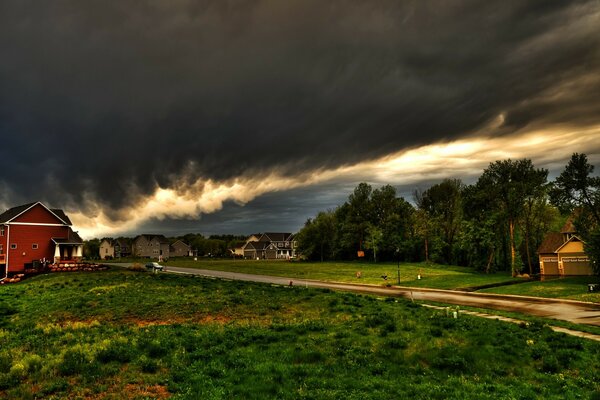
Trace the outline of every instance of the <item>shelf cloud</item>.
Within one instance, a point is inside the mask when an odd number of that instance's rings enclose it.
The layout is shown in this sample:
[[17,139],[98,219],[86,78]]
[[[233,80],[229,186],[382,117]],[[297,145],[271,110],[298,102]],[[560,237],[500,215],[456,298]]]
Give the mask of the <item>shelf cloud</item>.
[[597,1],[552,2],[544,1],[378,1],[332,0],[246,1],[100,2],[60,1],[46,2],[6,1],[0,3],[0,138],[0,203],[5,206],[40,199],[96,224],[97,234],[119,227],[133,229],[152,215],[185,219],[218,210],[229,200],[242,205],[263,194],[337,179],[343,169],[376,164],[409,150],[459,142],[548,135],[529,150],[555,162],[568,159],[576,144],[559,142],[561,157],[539,152],[558,136],[586,132],[588,140],[599,139],[597,128],[600,124],[600,7]]

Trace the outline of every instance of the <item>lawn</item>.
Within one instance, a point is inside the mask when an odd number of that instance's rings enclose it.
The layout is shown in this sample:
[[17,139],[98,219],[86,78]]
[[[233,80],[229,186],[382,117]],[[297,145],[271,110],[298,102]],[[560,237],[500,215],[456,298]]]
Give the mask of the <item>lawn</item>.
[[[583,301],[600,303],[600,278],[596,276],[590,277],[586,276],[584,277],[571,277],[550,279],[543,281],[528,282],[517,285],[499,287],[481,290],[482,292],[530,296],[554,298],[560,298]],[[588,292],[588,283],[594,283],[599,284],[597,287],[598,292]]]
[[408,301],[297,287],[284,287],[244,282],[229,282],[195,277],[116,270],[101,272],[58,273],[30,278],[22,283],[0,286],[0,398],[79,398],[276,399],[311,399],[484,398],[587,398],[600,396],[600,344],[555,333],[538,323],[522,326],[465,316],[455,319],[443,312],[423,308]]
[[[220,260],[200,259],[196,261],[190,258],[170,259],[166,264],[174,266],[247,273],[306,279],[352,283],[376,284],[380,285],[389,284],[396,285],[398,281],[398,263],[338,262],[301,262],[250,260]],[[474,271],[472,268],[421,263],[400,263],[400,285],[405,286],[444,289],[459,289],[521,279],[511,277],[509,273],[504,273],[485,274]],[[361,272],[361,277],[357,279],[357,272]],[[422,279],[417,279],[420,273]],[[387,280],[381,277],[387,275]]]

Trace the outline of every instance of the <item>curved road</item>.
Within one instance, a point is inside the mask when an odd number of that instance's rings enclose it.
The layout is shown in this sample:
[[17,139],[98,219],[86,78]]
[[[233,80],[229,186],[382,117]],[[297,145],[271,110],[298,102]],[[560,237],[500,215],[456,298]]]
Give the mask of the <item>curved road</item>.
[[299,286],[365,293],[386,296],[404,297],[416,300],[428,301],[469,306],[481,308],[518,312],[541,317],[567,321],[573,323],[600,326],[600,304],[596,304],[576,301],[556,299],[518,296],[460,292],[445,290],[399,287],[387,287],[372,285],[361,285],[318,281],[281,277],[199,269],[173,267],[167,266],[168,272],[226,279],[267,283],[281,285],[289,285],[291,281],[294,286]]

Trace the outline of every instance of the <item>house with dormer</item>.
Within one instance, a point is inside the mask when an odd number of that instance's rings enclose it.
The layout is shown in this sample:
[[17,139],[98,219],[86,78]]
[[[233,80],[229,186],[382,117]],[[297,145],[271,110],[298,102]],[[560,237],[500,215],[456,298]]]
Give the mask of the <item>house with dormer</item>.
[[593,275],[593,271],[590,260],[584,250],[584,243],[577,234],[572,216],[566,222],[560,232],[549,232],[538,249],[541,276],[563,276],[586,275]]
[[297,243],[293,234],[289,233],[267,232],[260,235],[253,235],[247,240],[246,244],[242,247],[244,258],[255,259],[290,259],[296,257],[296,253]]

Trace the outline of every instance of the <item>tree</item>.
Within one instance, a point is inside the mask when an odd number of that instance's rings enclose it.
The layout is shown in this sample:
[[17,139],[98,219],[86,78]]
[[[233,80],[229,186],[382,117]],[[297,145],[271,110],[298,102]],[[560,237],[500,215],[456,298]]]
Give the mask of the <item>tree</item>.
[[591,260],[595,272],[600,275],[600,177],[593,177],[594,166],[590,165],[585,154],[574,153],[561,175],[555,180],[551,193],[552,202],[564,212],[572,213],[576,212],[575,227],[585,243],[585,250]]
[[335,254],[336,222],[335,214],[331,211],[319,212],[314,219],[308,219],[305,224],[296,237],[298,241],[299,251],[305,256],[310,259],[319,259],[323,261],[326,259],[333,259]]
[[432,220],[433,225],[439,233],[442,244],[443,259],[447,263],[451,263],[455,262],[454,254],[455,238],[460,226],[462,218],[462,191],[464,186],[459,179],[445,179],[440,183],[432,186],[418,196],[418,205]]
[[377,263],[377,252],[383,240],[383,234],[382,230],[378,227],[374,225],[370,225],[367,229],[367,239],[365,242],[365,247],[372,250],[373,254],[374,262]]
[[513,160],[509,159],[494,162],[489,165],[477,182],[479,189],[488,193],[490,200],[502,214],[507,224],[509,237],[511,273],[514,277],[521,270],[517,262],[516,229],[518,223],[524,212],[526,200],[531,197],[535,197],[547,180],[548,171],[544,169],[535,169],[530,159]]

